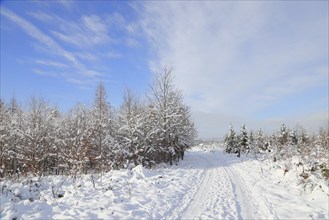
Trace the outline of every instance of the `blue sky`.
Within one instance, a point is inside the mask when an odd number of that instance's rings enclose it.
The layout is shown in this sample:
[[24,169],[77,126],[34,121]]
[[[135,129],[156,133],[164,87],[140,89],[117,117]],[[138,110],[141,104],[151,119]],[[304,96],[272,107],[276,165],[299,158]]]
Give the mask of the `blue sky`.
[[65,111],[72,107],[78,101],[88,105],[92,101],[96,84],[102,80],[107,88],[109,100],[114,106],[120,106],[122,91],[128,87],[143,95],[148,91],[148,86],[154,70],[166,65],[173,66],[177,87],[184,93],[186,102],[191,108],[201,137],[216,137],[224,135],[231,123],[237,127],[245,123],[252,129],[264,128],[275,129],[284,122],[292,127],[298,123],[312,129],[328,124],[328,1],[252,1],[184,2],[172,1],[168,2],[62,1],[1,1],[1,98],[7,101],[14,95],[24,105],[32,95],[42,96]]
[[99,2],[95,3],[86,1],[77,2],[43,1],[34,2],[30,1],[4,1],[1,5],[1,75],[2,79],[1,97],[8,101],[13,95],[24,104],[32,95],[44,97],[54,104],[65,110],[69,109],[78,101],[89,105],[93,99],[95,86],[101,81],[105,82],[109,98],[114,105],[119,105],[123,88],[128,87],[143,93],[147,88],[150,75],[147,62],[147,49],[143,38],[141,38],[134,28],[134,23],[137,19],[134,10],[130,7],[128,2],[123,3],[113,2]]

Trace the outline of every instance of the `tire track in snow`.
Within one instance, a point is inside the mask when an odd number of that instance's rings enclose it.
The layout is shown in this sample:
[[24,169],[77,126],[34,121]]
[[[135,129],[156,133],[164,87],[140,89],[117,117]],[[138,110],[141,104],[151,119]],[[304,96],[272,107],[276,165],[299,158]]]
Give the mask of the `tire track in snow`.
[[[254,182],[248,182],[241,174],[241,170],[237,169],[236,172],[240,173],[240,175],[239,176],[242,182],[244,187],[248,193],[250,199],[251,198],[261,198],[265,199],[261,202],[257,201],[259,202],[253,200],[255,208],[256,209],[253,209],[258,211],[258,212],[254,214],[258,214],[257,218],[262,219],[279,219],[278,215],[275,210],[272,203],[270,201],[267,194],[268,189],[264,188],[264,186],[262,185],[258,185]],[[266,175],[265,177],[262,170],[262,173],[258,174],[263,177],[262,178],[266,179]],[[246,170],[249,168],[241,164],[244,169],[242,170]],[[258,188],[259,189],[255,190],[255,186],[256,184]],[[250,189],[253,189],[253,194],[251,193]],[[261,166],[256,168],[261,169]]]
[[[193,161],[195,161],[195,169],[199,169],[201,174],[197,182],[186,194],[180,201],[178,206],[172,210],[168,210],[167,214],[163,219],[259,219],[264,218],[264,213],[261,213],[258,209],[260,208],[257,202],[252,195],[243,178],[233,168],[234,163],[230,165],[231,155],[225,155],[221,152],[212,153],[208,152],[196,151],[191,154]],[[242,161],[238,160],[236,161],[239,163]]]
[[197,152],[194,156],[199,169],[203,169],[204,173],[200,182],[197,187],[193,187],[193,190],[188,191],[182,200],[179,207],[178,207],[170,214],[164,217],[166,219],[207,219],[238,219],[238,211],[236,207],[236,200],[234,195],[232,192],[232,185],[229,177],[226,171],[217,163],[219,156],[208,152]]
[[[196,178],[196,182],[190,184],[193,186],[188,190],[182,200],[182,201],[179,202],[179,206],[173,209],[173,211],[168,210],[166,214],[161,218],[164,219],[176,219],[181,218],[181,214],[188,208],[191,202],[195,197],[201,185],[202,185],[207,174],[207,170],[203,169]],[[197,153],[196,153],[192,151],[189,155],[191,156],[190,160],[194,162],[194,166],[200,168],[198,167],[202,167],[204,163],[207,163],[207,160],[206,160]],[[197,177],[201,176],[201,178]]]
[[[224,166],[225,171],[230,178],[233,190],[236,197],[236,204],[238,212],[239,219],[278,219],[277,215],[270,203],[266,195],[264,195],[264,190],[261,190],[261,196],[251,194],[256,192],[255,190],[251,190],[253,186],[246,182],[244,178],[240,174],[240,172],[236,171],[235,168],[237,166],[229,166],[227,159],[230,158],[225,156],[221,152],[221,162]],[[264,198],[260,203],[259,198]],[[240,163],[242,162],[238,159],[236,159]],[[258,198],[257,200],[254,198]]]
[[205,175],[200,186],[199,187],[193,199],[191,200],[189,205],[183,214],[183,218],[190,219],[195,219],[195,218],[200,216],[207,207],[206,201],[209,199],[209,195],[211,195],[211,187],[208,187],[213,185],[216,173],[216,170],[212,168],[211,167],[212,164],[206,159],[202,157],[200,157],[204,162],[207,166],[204,168],[206,168]]
[[248,201],[248,197],[245,192],[245,189],[244,189],[238,176],[233,172],[231,168],[225,167],[224,168],[224,169],[228,176],[229,176],[232,187],[233,193],[236,199],[236,210],[237,208],[238,219],[254,219],[253,215],[251,213],[250,201]]

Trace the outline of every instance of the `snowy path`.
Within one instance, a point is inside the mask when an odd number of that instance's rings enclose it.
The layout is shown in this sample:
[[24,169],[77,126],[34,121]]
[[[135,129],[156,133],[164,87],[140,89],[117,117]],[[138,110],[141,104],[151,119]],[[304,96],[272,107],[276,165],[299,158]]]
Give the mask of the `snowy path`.
[[261,217],[257,213],[257,209],[252,205],[254,200],[248,192],[241,180],[235,172],[229,165],[226,157],[219,157],[211,153],[191,152],[190,156],[196,161],[195,168],[203,171],[202,181],[189,191],[187,193],[182,200],[180,206],[174,210],[172,214],[169,218],[194,219],[253,219]]
[[[17,183],[9,181],[0,182],[0,219],[75,219],[79,218],[90,219],[244,219],[328,219],[329,192],[327,183],[319,183],[309,192],[305,192],[297,180],[299,171],[291,171],[284,175],[283,170],[271,161],[261,161],[224,154],[219,148],[208,150],[196,148],[187,152],[184,160],[177,165],[171,166],[163,164],[152,170],[138,166],[130,170],[120,170],[112,171],[101,176],[84,175],[75,180],[65,176],[55,176],[23,180]],[[63,198],[54,198],[52,189],[62,193]]]
[[191,187],[181,199],[177,202],[178,206],[172,210],[170,214],[165,215],[163,219],[324,219],[328,218],[329,213],[328,210],[329,202],[328,185],[325,189],[325,183],[311,193],[307,193],[300,189],[296,180],[296,173],[289,173],[293,178],[283,174],[283,171],[279,169],[273,169],[273,164],[250,159],[240,159],[233,155],[224,154],[221,150],[209,151],[203,151],[197,150],[188,152],[189,162],[193,162],[190,168],[191,173],[197,176]]

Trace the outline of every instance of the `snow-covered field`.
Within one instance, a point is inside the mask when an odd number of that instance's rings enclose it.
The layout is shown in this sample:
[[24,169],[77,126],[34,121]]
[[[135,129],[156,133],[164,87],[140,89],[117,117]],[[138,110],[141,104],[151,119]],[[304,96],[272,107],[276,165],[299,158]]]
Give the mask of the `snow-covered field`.
[[282,165],[269,160],[263,161],[245,157],[239,158],[233,155],[224,154],[221,149],[214,146],[203,146],[194,148],[186,153],[185,159],[177,165],[170,166],[162,164],[151,170],[138,166],[130,170],[113,171],[102,175],[83,175],[76,178],[61,176],[54,176],[21,180],[17,183],[10,181],[1,181],[1,198],[0,219],[6,219],[121,219],[263,219],[328,219],[329,194],[328,187],[328,182],[312,177],[303,181],[299,174],[303,171],[296,166],[285,173]]

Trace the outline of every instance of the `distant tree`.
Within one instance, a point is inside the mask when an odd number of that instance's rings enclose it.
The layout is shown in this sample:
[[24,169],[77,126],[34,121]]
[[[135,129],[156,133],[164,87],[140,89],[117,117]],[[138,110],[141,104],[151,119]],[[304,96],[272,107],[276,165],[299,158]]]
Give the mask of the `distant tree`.
[[302,126],[298,124],[295,129],[296,136],[298,141],[298,144],[301,145],[308,144],[310,140],[310,138],[305,128]]
[[256,147],[258,150],[259,151],[263,153],[269,150],[269,141],[267,141],[262,129],[259,129],[256,135],[256,141],[255,139],[256,144],[255,142]]
[[329,129],[327,128],[320,127],[320,129],[319,129],[316,137],[314,143],[315,141],[316,151],[316,155],[318,159],[320,157],[325,158],[329,153]]
[[288,135],[288,144],[291,145],[296,145],[298,144],[298,140],[297,133],[296,131],[290,131]]
[[240,146],[240,150],[245,153],[249,153],[250,151],[250,149],[248,135],[246,128],[246,126],[244,125],[242,126],[241,135]]
[[225,138],[225,152],[230,153],[238,153],[237,146],[237,139],[236,134],[232,125],[231,124],[230,129],[228,133]]
[[281,146],[285,146],[283,145],[287,144],[288,140],[288,135],[289,131],[287,129],[285,124],[282,124],[281,129],[280,127],[280,132],[278,138],[279,143]]
[[249,133],[249,146],[250,152],[251,152],[255,155],[259,153],[260,151],[258,147],[256,145],[256,136],[255,136],[253,131],[251,130]]

